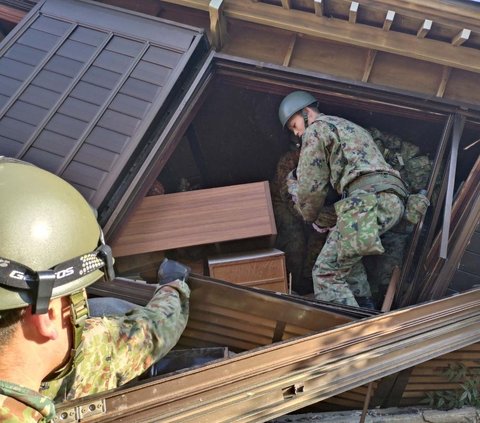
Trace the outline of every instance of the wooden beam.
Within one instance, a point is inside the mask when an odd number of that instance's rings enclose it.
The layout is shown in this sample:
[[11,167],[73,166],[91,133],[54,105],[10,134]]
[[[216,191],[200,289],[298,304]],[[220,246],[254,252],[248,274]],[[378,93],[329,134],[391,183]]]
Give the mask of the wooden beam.
[[441,41],[430,39],[419,39],[411,35],[394,31],[385,32],[382,28],[372,27],[365,25],[351,25],[344,21],[325,17],[320,18],[311,13],[298,10],[288,10],[264,3],[256,3],[254,8],[251,3],[242,0],[229,0],[225,5],[224,12],[226,17],[250,22],[262,25],[281,29],[309,36],[390,53],[474,72],[480,73],[480,51],[473,49],[464,49],[460,50],[455,46]]
[[289,66],[293,52],[293,50],[294,50],[297,38],[297,34],[292,34],[292,35],[286,54],[283,62],[283,66]]
[[314,0],[315,15],[320,16],[324,16],[324,1],[322,0]]
[[20,10],[4,5],[0,5],[0,17],[1,19],[11,23],[18,23],[24,17],[27,12]]
[[[227,0],[224,9],[224,13],[227,18],[231,18],[285,30],[309,36],[390,53],[473,72],[480,73],[480,51],[473,49],[458,49],[453,45],[441,41],[430,39],[419,39],[408,34],[392,31],[384,34],[383,29],[364,25],[357,25],[353,26],[344,21],[336,19],[322,18],[320,26],[318,13],[319,7],[324,1],[315,0],[316,10],[315,14],[298,10],[286,10],[277,6],[259,2],[254,3],[243,0]],[[419,10],[418,15],[428,15],[422,11],[430,11],[436,22],[451,22],[451,20],[443,19],[439,9],[438,1],[428,0],[428,6],[425,6],[425,0],[411,0],[407,3],[412,5],[412,11]],[[441,8],[448,8],[455,17],[461,16],[465,21],[472,22],[472,26],[478,25],[478,21],[473,17],[480,16],[480,12],[466,14],[465,8],[453,7],[441,4]],[[166,2],[196,9],[208,11],[208,0],[163,0]],[[382,0],[383,6],[399,8],[399,0]],[[364,0],[365,5],[376,4],[374,0]],[[410,12],[405,7],[401,11]]]
[[285,9],[290,10],[291,8],[291,0],[281,0],[282,4],[282,7]]
[[391,10],[387,11],[387,12],[383,26],[383,30],[388,31],[389,31],[394,20],[395,14],[395,12]]
[[469,39],[469,38],[471,34],[471,30],[467,29],[462,29],[452,40],[452,45],[457,46],[461,45],[462,44]]
[[442,77],[436,94],[437,97],[443,97],[445,92],[446,87],[451,73],[452,68],[450,67],[444,66],[443,69],[442,73]]
[[217,51],[221,50],[225,38],[226,26],[223,14],[224,5],[223,0],[211,0],[209,4],[210,25],[210,29],[212,38],[212,44]]
[[362,82],[368,82],[376,55],[378,51],[370,49],[367,54],[367,57],[365,65],[364,72],[362,78]]
[[360,3],[353,1],[350,6],[349,13],[349,22],[352,23],[356,23],[358,8],[359,8],[359,4]]
[[420,38],[424,38],[428,33],[431,29],[432,25],[432,21],[427,19],[425,19],[422,25],[419,29],[417,33],[417,37]]
[[[411,0],[403,2],[396,0],[362,0],[362,7],[375,8],[382,10],[388,10],[395,9],[398,14],[414,19],[423,19],[428,16],[437,23],[452,26],[469,26],[475,31],[479,28],[480,16],[480,9],[475,6],[464,6],[459,3],[453,4],[439,3],[438,0]],[[200,10],[208,11],[208,6],[209,0],[163,0],[163,2]],[[262,3],[259,1],[251,1],[257,3]],[[318,3],[324,3],[324,0]],[[314,0],[315,3],[319,0]]]

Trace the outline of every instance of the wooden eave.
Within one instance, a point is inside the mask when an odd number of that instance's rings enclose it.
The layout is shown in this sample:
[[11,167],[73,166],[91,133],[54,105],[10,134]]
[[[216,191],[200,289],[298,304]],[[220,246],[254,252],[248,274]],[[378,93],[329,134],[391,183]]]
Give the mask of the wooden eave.
[[[352,20],[349,7],[354,3],[336,0],[324,0],[322,16],[315,13],[314,2],[291,2],[291,8],[284,8],[281,1],[265,3],[261,1],[225,0],[220,4],[222,16],[228,20],[236,20],[254,23],[273,28],[277,28],[313,37],[396,54],[452,67],[476,72],[480,72],[480,55],[478,37],[480,30],[480,8],[461,4],[453,5],[437,1],[409,2],[409,7],[402,7],[402,2],[386,1],[365,1],[360,3],[358,7],[357,19]],[[211,13],[209,0],[166,0],[166,2]],[[464,29],[470,34],[463,42],[475,44],[469,48],[459,45],[454,45],[456,38]],[[427,33],[418,37],[426,20],[431,22],[432,33],[437,34],[436,40]],[[384,30],[388,12],[396,13],[389,31]],[[467,41],[474,38],[478,39],[474,43]]]

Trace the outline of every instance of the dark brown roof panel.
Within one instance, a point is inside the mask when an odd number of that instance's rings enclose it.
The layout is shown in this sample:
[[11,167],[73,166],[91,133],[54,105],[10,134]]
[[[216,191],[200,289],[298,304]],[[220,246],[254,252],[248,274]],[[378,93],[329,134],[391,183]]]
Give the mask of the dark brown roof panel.
[[0,153],[27,160],[56,173],[75,185],[95,207],[101,205],[108,193],[115,188],[132,156],[147,144],[146,134],[188,63],[199,43],[194,41],[204,36],[200,30],[98,4],[76,0],[45,0],[39,7],[33,10],[0,47]]

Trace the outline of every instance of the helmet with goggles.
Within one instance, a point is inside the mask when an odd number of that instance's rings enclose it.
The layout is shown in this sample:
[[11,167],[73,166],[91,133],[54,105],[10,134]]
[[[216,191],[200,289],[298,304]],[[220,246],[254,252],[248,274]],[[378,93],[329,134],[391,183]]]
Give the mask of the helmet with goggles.
[[80,291],[106,274],[113,278],[113,261],[110,248],[104,244],[101,230],[98,224],[93,210],[81,194],[71,185],[56,175],[28,163],[0,156],[0,310],[6,310],[25,307],[31,304],[33,313],[40,314],[47,312],[49,303],[51,299],[70,295]]

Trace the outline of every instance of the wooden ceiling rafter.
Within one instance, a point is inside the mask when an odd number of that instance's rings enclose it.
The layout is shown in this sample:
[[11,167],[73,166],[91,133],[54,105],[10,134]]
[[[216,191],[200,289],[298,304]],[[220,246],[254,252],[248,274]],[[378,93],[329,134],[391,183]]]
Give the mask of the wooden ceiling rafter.
[[432,27],[432,21],[426,18],[417,32],[417,38],[425,38],[426,36],[430,31]]
[[[441,40],[427,37],[429,29],[437,21],[425,15],[422,18],[422,25],[414,34],[392,30],[385,34],[384,29],[391,29],[394,17],[399,13],[400,8],[391,4],[388,0],[381,1],[366,1],[366,6],[362,3],[362,7],[385,7],[386,18],[381,29],[380,27],[358,22],[358,13],[357,2],[350,2],[349,15],[348,20],[335,18],[326,16],[324,0],[313,0],[312,7],[312,12],[290,8],[286,9],[283,3],[276,5],[259,1],[225,0],[223,9],[225,18],[249,22],[267,27],[279,29],[316,38],[364,48],[371,49],[477,73],[480,73],[480,49],[461,46],[470,36],[472,29],[465,29],[464,25],[458,29],[457,36],[452,40]],[[165,0],[166,2],[201,10],[209,11],[209,5],[217,0]],[[413,9],[418,20],[421,8],[418,4]],[[407,16],[408,9],[403,9],[400,16]],[[449,22],[451,29],[455,27],[454,23]]]
[[212,44],[216,50],[221,50],[226,36],[226,24],[223,13],[224,5],[223,0],[211,0],[209,4],[210,27],[211,37]]
[[[371,49],[368,51],[362,78],[362,82],[368,82],[374,63],[377,54],[377,50]],[[391,10],[388,10],[385,16],[385,19],[382,28],[385,31],[389,31],[391,27],[395,17],[395,12]]]
[[470,38],[471,32],[471,30],[464,28],[452,39],[451,44],[455,46],[459,46],[461,45]]
[[447,66],[444,66],[442,72],[441,80],[440,80],[436,95],[438,97],[443,97],[445,93],[446,87],[448,83],[451,74],[452,68]]
[[292,7],[291,0],[281,0],[282,6],[285,9],[290,10]]
[[291,37],[287,51],[283,62],[283,66],[289,66],[290,64],[294,49],[296,44],[297,38],[297,34],[293,33]]
[[389,31],[394,20],[395,16],[395,11],[391,10],[388,10],[386,14],[385,20],[382,28],[386,31]]
[[352,1],[349,10],[349,22],[355,24],[357,20],[357,16],[359,7],[359,3],[355,1]]
[[314,0],[314,5],[315,15],[320,16],[320,17],[324,16],[324,1],[322,0]]

